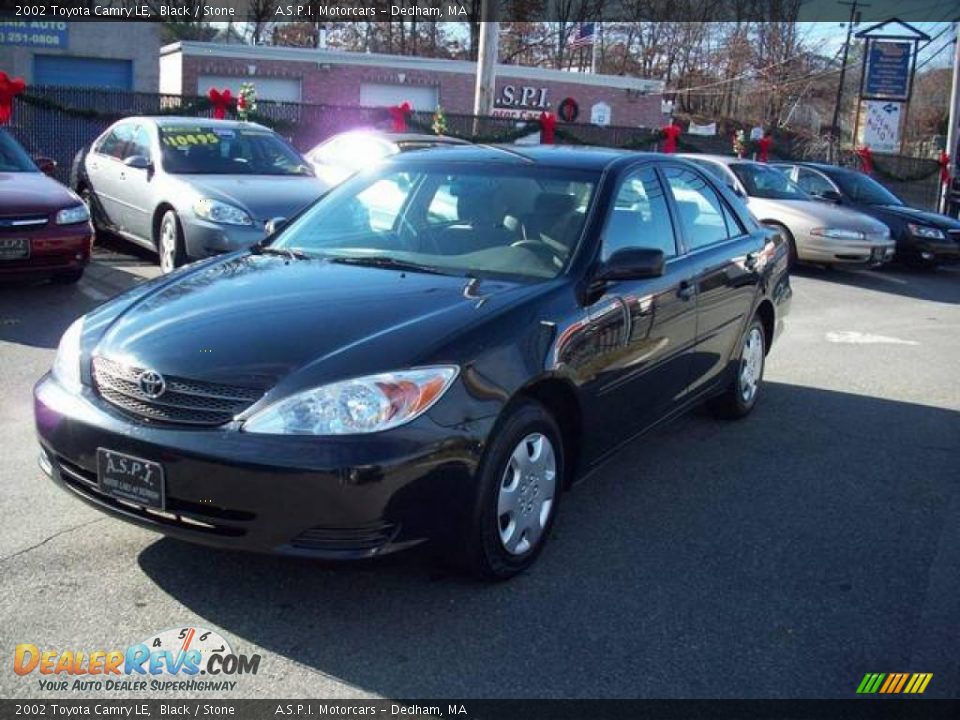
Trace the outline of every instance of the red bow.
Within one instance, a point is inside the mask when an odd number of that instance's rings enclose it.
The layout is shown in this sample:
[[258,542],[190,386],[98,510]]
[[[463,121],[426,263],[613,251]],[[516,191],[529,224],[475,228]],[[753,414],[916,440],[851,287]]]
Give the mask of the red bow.
[[940,175],[940,181],[942,185],[950,184],[950,169],[949,165],[950,161],[950,157],[948,153],[942,150],[939,157]]
[[10,79],[5,72],[0,71],[0,124],[7,124],[11,118],[12,112],[12,101],[15,96],[22,93],[26,87],[25,81],[21,78],[16,78]]
[[675,153],[677,149],[677,141],[681,132],[681,128],[677,125],[672,123],[660,129],[664,139],[663,152],[666,153]]
[[541,143],[546,144],[555,144],[555,129],[557,122],[557,117],[553,113],[543,112],[539,119],[541,131]]
[[759,139],[758,144],[759,151],[758,154],[758,160],[762,162],[768,162],[768,157],[769,151],[772,145],[772,138],[768,136],[765,136]]
[[389,107],[388,109],[393,123],[392,128],[393,132],[401,133],[407,131],[407,118],[412,111],[412,107],[410,103],[406,101],[399,105]]
[[210,88],[208,92],[208,97],[213,107],[215,119],[224,119],[228,108],[232,107],[234,102],[230,88],[225,89],[221,92],[214,88]]
[[861,168],[863,172],[869,175],[873,174],[872,152],[868,146],[862,146],[854,151],[860,160],[861,164]]

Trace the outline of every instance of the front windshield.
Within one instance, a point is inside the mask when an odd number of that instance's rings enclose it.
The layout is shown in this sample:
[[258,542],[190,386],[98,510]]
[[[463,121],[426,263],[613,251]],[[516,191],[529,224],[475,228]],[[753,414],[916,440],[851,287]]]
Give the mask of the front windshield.
[[593,197],[597,178],[596,173],[548,168],[487,165],[422,163],[389,165],[358,175],[338,187],[283,231],[271,246],[343,262],[378,264],[446,274],[533,280],[554,278],[565,268],[576,247]]
[[809,200],[814,199],[810,195],[792,181],[782,172],[766,165],[751,163],[732,163],[730,168],[743,185],[748,196],[767,199],[790,200]]
[[312,175],[312,171],[300,155],[270,130],[253,126],[246,128],[229,128],[213,125],[164,126],[159,128],[163,165],[167,173],[183,174],[268,175]]
[[903,205],[901,200],[875,180],[861,173],[850,172],[836,173],[833,179],[854,202],[872,205]]
[[0,172],[38,172],[38,169],[24,150],[6,131],[0,130]]

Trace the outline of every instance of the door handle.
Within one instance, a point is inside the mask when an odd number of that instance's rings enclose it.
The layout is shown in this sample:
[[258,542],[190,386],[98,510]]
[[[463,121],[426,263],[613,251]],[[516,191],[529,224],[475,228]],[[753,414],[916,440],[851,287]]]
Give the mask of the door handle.
[[679,298],[685,301],[690,300],[694,294],[694,286],[692,282],[685,280],[680,282],[677,294]]

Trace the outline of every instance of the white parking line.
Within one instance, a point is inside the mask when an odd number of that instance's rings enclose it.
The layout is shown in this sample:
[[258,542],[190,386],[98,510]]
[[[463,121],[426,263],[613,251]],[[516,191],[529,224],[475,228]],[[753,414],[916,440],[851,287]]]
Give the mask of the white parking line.
[[853,331],[826,332],[825,339],[829,342],[843,344],[888,344],[911,345],[919,345],[917,341],[905,340],[892,337]]
[[81,293],[94,300],[100,302],[107,300],[110,296],[94,288],[82,284],[79,288]]

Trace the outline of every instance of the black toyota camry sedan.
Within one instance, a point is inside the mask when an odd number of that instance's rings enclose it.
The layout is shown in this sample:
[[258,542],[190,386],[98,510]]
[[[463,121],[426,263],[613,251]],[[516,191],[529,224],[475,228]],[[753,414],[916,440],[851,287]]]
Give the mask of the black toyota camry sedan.
[[108,514],[179,538],[223,547],[329,558],[361,558],[431,542],[483,577],[507,578],[528,567],[539,556],[557,515],[563,490],[639,434],[705,400],[723,417],[744,417],[759,400],[765,357],[780,328],[791,297],[786,248],[778,234],[758,225],[735,195],[691,164],[665,156],[592,149],[470,146],[399,156],[340,185],[257,246],[193,264],[130,290],[76,321],[63,336],[52,370],[34,388],[42,467],[60,486]]

